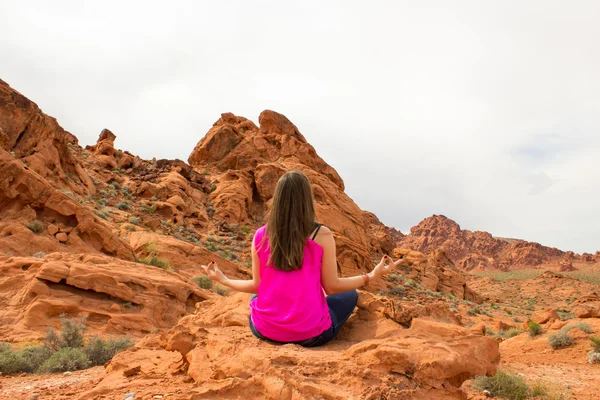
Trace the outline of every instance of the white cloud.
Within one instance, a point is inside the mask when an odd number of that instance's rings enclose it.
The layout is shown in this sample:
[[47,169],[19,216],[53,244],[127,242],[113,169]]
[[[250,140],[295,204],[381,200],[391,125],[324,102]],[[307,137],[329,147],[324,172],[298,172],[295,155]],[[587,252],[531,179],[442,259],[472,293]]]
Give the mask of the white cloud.
[[229,111],[256,120],[261,110],[270,108],[289,116],[318,151],[345,179],[348,193],[364,208],[376,213],[385,223],[405,229],[434,213],[454,218],[463,228],[485,230],[499,236],[518,237],[580,252],[600,249],[599,155],[600,105],[600,54],[597,50],[599,2],[519,1],[488,2],[404,1],[213,2],[97,1],[24,2],[4,0],[0,6],[0,46],[3,58],[0,77],[30,98],[86,144],[93,143],[104,126],[118,134],[117,145],[147,158],[185,158],[221,113]]

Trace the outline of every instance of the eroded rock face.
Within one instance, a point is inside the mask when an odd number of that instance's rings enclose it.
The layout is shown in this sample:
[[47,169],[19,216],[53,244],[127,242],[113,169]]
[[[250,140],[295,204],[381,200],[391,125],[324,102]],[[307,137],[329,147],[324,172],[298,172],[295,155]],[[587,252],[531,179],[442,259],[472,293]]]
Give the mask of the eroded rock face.
[[[230,298],[222,298],[199,303],[196,314],[183,318],[179,324],[161,337],[161,344],[167,350],[179,352],[183,358],[182,368],[198,385],[191,398],[196,399],[216,398],[256,398],[277,399],[316,398],[342,399],[355,398],[376,399],[381,397],[411,399],[464,399],[459,388],[463,381],[475,375],[494,374],[499,357],[497,341],[459,326],[428,319],[412,319],[410,329],[403,329],[392,320],[378,316],[375,311],[361,305],[359,310],[348,322],[336,340],[320,351],[309,350],[296,345],[276,346],[254,338],[247,327],[248,311],[248,295],[237,295]],[[110,362],[119,368],[107,367],[113,377],[122,374],[127,351]]]
[[[221,173],[214,183],[214,190],[210,196],[216,210],[215,217],[239,225],[252,225],[264,220],[277,181],[286,171],[301,170],[308,176],[313,186],[318,220],[334,231],[338,247],[338,258],[343,272],[354,274],[371,266],[370,254],[393,249],[393,240],[383,228],[370,228],[365,222],[362,211],[344,192],[344,183],[335,170],[319,157],[314,149],[294,125],[283,115],[267,110],[260,114],[258,127],[247,119],[224,113],[189,156],[189,163],[198,170],[213,169]],[[374,237],[369,237],[369,232],[374,232]]]
[[[0,237],[0,248],[15,255],[32,255],[39,251],[48,252],[62,250],[58,242],[68,242],[73,245],[70,250],[74,252],[100,252],[128,260],[133,260],[133,253],[130,247],[114,234],[108,226],[89,209],[74,200],[24,164],[21,160],[14,159],[5,151],[0,148],[0,231],[4,232]],[[39,220],[43,233],[36,235],[24,226],[32,220]],[[61,232],[59,237],[52,236],[47,229],[53,230],[49,225],[59,225]]]
[[418,225],[412,228],[410,233],[400,240],[399,246],[423,252],[428,252],[441,248],[456,265],[466,270],[483,270],[491,268],[506,270],[513,268],[538,266],[542,264],[553,262],[558,263],[565,253],[555,248],[550,248],[536,243],[513,239],[497,238],[486,232],[462,230],[457,223],[441,215],[435,215],[421,221]]
[[77,138],[63,129],[55,119],[43,113],[37,105],[12,88],[5,82],[0,79],[0,148],[9,153],[14,154],[14,158],[19,159],[40,176],[59,186],[69,188],[73,191],[80,193],[84,190],[88,192],[94,192],[93,184],[83,169],[82,164],[73,153],[72,148],[77,146]]
[[468,287],[464,272],[458,270],[443,250],[438,249],[427,255],[419,252],[406,249],[395,249],[393,253],[395,257],[403,260],[398,269],[408,278],[420,281],[423,287],[430,290],[453,295],[459,299],[469,300],[476,303],[480,303],[484,300],[480,295]]
[[128,334],[137,336],[175,325],[180,318],[193,311],[196,303],[215,297],[212,293],[202,289],[180,275],[153,267],[121,260],[111,257],[88,254],[80,255],[53,253],[42,258],[13,257],[0,262],[0,300],[4,306],[0,310],[0,340],[17,340],[36,339],[43,336],[48,326],[59,327],[61,314],[71,317],[88,316],[87,324],[93,332],[108,334]]

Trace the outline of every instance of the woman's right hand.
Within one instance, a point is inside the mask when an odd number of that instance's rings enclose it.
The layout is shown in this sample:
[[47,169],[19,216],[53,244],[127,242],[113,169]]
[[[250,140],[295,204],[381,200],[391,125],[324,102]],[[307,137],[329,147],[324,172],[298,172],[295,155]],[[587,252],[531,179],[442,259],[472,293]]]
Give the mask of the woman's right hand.
[[379,264],[376,265],[376,266],[371,273],[370,279],[376,279],[380,277],[389,272],[392,268],[398,266],[402,261],[402,259],[395,261],[389,256],[383,256]]

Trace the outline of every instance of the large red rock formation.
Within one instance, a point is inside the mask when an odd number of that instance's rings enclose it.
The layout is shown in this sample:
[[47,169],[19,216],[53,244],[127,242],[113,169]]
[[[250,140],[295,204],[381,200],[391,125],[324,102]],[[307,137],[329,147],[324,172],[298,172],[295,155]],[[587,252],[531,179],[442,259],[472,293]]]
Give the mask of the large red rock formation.
[[77,144],[77,138],[64,130],[55,119],[43,113],[37,105],[18,92],[13,89],[5,82],[0,79],[0,149],[3,149],[26,164],[29,168],[52,183],[79,193],[85,191],[93,193],[95,189],[90,179],[84,170],[81,162],[71,148]]
[[[369,269],[373,266],[370,254],[393,249],[393,239],[385,232],[373,227],[370,223],[376,221],[369,217],[366,222],[362,211],[344,192],[344,183],[335,170],[319,157],[314,149],[294,125],[283,115],[266,110],[259,117],[260,128],[247,119],[224,113],[189,156],[189,163],[199,171],[210,169],[216,170],[220,175],[214,181],[214,191],[210,197],[216,209],[216,217],[235,224],[260,224],[266,214],[277,180],[287,171],[295,169],[303,171],[312,182],[318,219],[333,231],[338,245],[338,258],[343,272],[347,274]],[[375,236],[369,236],[369,231],[373,232]]]
[[[249,398],[284,399],[316,398],[339,399],[359,398],[366,399],[396,398],[407,399],[465,399],[459,387],[469,376],[494,374],[499,357],[497,341],[459,326],[420,318],[412,319],[410,329],[404,329],[371,306],[371,295],[367,294],[366,302],[360,303],[358,313],[351,318],[338,339],[319,351],[306,349],[296,345],[275,346],[254,338],[247,327],[248,311],[248,295],[239,295],[225,299],[219,298],[199,303],[196,314],[185,317],[172,329],[160,337],[161,348],[181,354],[182,362],[178,365],[172,364],[172,371],[177,367],[197,384],[190,396],[191,399],[245,399]],[[136,370],[138,374],[155,380],[168,379],[169,374],[156,375],[156,368],[152,361],[164,355],[153,339],[118,355],[107,367],[107,374],[97,387],[80,398],[91,398],[97,394],[107,393],[108,388],[122,387],[131,379],[126,377],[127,371]]]
[[442,215],[435,215],[422,221],[416,226],[411,229],[410,233],[398,242],[400,246],[427,253],[441,248],[456,265],[466,270],[481,270],[492,268],[507,270],[511,268],[530,267],[550,263],[558,263],[565,253],[555,248],[546,247],[534,242],[512,239],[497,238],[486,232],[464,230],[455,222]]
[[0,262],[0,300],[4,306],[0,310],[0,340],[23,340],[40,338],[49,326],[56,327],[60,326],[60,316],[75,317],[86,315],[89,328],[94,332],[109,334],[129,334],[137,336],[171,327],[182,317],[193,311],[197,302],[216,296],[177,274],[154,267],[91,254],[81,255],[54,253],[41,258],[13,257]]

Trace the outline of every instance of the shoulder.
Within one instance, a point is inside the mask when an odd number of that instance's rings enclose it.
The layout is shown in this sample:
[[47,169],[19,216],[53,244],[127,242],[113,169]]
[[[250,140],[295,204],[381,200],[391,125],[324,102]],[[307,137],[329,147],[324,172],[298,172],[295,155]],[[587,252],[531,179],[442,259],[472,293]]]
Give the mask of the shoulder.
[[319,230],[314,240],[316,242],[322,246],[332,241],[333,241],[333,234],[331,230],[326,226],[325,225],[321,225]]
[[264,225],[262,226],[256,230],[253,241],[255,245],[255,246],[259,244],[262,241],[266,234],[266,229],[267,225]]

